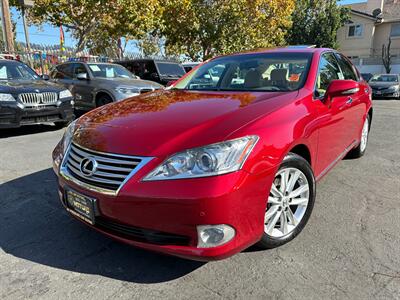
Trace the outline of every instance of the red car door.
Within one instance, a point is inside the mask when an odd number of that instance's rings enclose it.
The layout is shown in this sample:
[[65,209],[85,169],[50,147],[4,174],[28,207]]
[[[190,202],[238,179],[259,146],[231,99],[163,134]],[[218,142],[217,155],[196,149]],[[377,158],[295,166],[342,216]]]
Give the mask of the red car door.
[[336,57],[343,75],[344,79],[358,81],[360,85],[359,90],[355,93],[351,95],[347,96],[346,102],[347,102],[345,117],[347,125],[348,133],[349,134],[347,138],[349,140],[349,144],[360,139],[361,131],[363,124],[363,119],[366,112],[365,97],[369,97],[369,90],[368,86],[363,83],[360,79],[358,74],[351,62],[341,54],[335,53]]
[[317,178],[323,175],[345,154],[345,150],[351,142],[349,128],[351,121],[347,110],[351,104],[347,96],[341,96],[333,98],[328,104],[324,97],[330,83],[333,80],[343,79],[343,75],[339,67],[333,52],[326,52],[321,55],[320,59],[318,72],[316,77],[315,98],[314,103],[315,103],[318,115],[319,130],[317,159],[315,169],[315,174]]

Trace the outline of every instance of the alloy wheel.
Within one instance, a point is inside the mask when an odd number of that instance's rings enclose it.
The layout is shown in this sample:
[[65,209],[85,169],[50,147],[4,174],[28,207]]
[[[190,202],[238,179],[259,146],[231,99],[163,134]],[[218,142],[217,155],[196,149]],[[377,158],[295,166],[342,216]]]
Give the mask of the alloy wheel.
[[367,117],[366,119],[363,126],[361,137],[360,148],[361,152],[365,152],[364,151],[366,148],[368,140],[369,126],[369,122]]
[[298,225],[304,216],[309,202],[310,192],[310,188],[308,180],[303,172],[296,168],[291,167],[289,168],[284,168],[278,171],[273,182],[269,196],[264,219],[264,231],[267,235],[275,238],[279,238],[287,235],[293,231]]

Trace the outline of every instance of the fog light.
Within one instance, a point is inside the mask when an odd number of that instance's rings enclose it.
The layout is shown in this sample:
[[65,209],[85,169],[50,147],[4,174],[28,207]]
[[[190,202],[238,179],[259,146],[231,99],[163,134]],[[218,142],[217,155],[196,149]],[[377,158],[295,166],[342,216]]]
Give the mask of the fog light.
[[198,243],[197,248],[207,248],[219,246],[224,244],[232,240],[235,235],[235,229],[227,225],[222,224],[220,225],[203,225],[197,226],[198,239]]

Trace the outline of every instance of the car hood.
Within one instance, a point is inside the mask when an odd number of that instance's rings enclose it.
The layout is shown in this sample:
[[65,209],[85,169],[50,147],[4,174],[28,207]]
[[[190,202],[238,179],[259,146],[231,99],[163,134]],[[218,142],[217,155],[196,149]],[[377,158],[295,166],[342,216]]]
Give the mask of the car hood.
[[396,86],[400,84],[396,82],[369,82],[369,85],[372,87],[382,87],[386,88],[392,86]]
[[49,81],[41,80],[0,80],[0,93],[9,93],[13,94],[18,93],[41,92],[58,92],[65,89],[65,88],[55,83]]
[[121,86],[125,87],[144,88],[150,88],[159,89],[163,88],[163,86],[155,82],[145,80],[129,78],[97,78],[95,79],[98,83],[103,84],[109,87],[111,86],[114,87]]
[[131,155],[148,156],[158,156],[169,155],[174,152],[222,141],[235,131],[258,118],[267,114],[292,101],[299,92],[268,92],[264,93],[234,92],[207,92],[176,90],[164,90],[145,94],[99,108],[86,114],[79,119],[73,139],[78,144],[87,148],[99,151]]

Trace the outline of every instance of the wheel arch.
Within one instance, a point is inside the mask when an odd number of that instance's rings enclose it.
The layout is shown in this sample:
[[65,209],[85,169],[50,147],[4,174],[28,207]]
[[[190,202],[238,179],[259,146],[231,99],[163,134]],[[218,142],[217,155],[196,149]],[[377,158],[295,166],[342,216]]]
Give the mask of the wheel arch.
[[288,151],[288,152],[296,154],[300,156],[306,160],[310,165],[311,166],[313,165],[311,152],[308,146],[304,144],[298,144],[294,146]]
[[100,96],[105,95],[106,95],[111,98],[114,103],[115,101],[115,99],[112,94],[105,90],[99,90],[97,91],[96,92],[94,96],[95,102],[96,103],[97,103],[97,99],[98,100]]
[[367,114],[369,118],[369,129],[370,131],[373,115],[373,107],[371,107],[368,112]]

